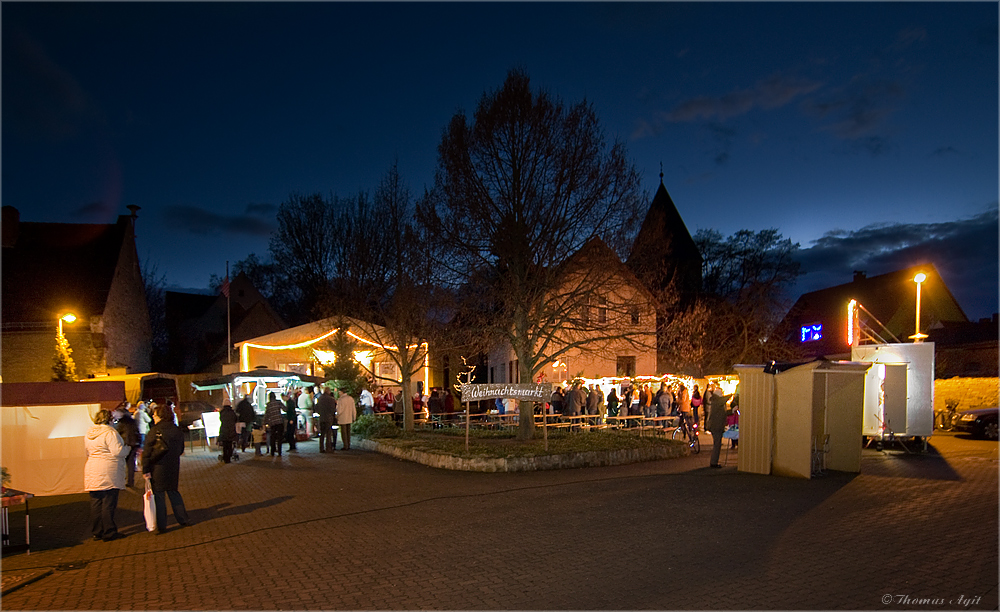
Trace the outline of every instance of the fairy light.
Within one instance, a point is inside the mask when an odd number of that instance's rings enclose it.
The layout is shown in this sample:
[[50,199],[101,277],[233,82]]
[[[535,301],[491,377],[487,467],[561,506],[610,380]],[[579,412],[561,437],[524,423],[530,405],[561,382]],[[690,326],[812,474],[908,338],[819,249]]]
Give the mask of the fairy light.
[[854,298],[848,304],[847,331],[848,340],[847,341],[848,345],[854,345],[855,327],[855,318],[857,302]]
[[[250,371],[249,348],[272,351],[292,350],[311,346],[337,333],[341,329],[335,328],[315,338],[292,344],[278,345],[268,345],[248,342],[244,342],[241,346],[241,367],[243,371]],[[345,334],[361,343],[386,351],[399,351],[398,346],[382,345],[357,335],[348,329]],[[428,357],[429,351],[427,342],[407,346],[408,349],[420,348],[424,350],[424,380],[426,384],[429,380],[429,361]],[[373,351],[355,351],[355,359],[361,356],[369,359],[373,356]],[[320,349],[314,349],[313,353],[318,356],[328,353]]]

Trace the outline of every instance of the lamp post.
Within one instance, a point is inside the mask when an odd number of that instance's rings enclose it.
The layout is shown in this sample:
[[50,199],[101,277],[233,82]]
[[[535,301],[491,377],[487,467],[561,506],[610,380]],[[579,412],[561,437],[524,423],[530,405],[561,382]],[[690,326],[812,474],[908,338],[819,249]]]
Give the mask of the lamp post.
[[63,322],[70,324],[74,323],[77,318],[73,313],[66,313],[66,314],[58,318],[58,332],[59,336],[63,336]]
[[921,284],[926,280],[926,276],[923,272],[917,274],[912,280],[917,284],[916,295],[915,334],[909,337],[916,343],[921,343],[928,335],[920,333],[920,313],[921,291]]

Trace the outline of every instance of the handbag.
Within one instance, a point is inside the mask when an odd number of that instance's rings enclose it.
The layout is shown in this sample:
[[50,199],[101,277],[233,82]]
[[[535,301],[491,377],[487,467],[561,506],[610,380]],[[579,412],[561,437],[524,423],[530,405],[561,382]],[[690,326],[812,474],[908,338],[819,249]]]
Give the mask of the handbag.
[[155,531],[157,526],[156,523],[156,519],[155,502],[150,480],[146,478],[146,487],[143,499],[143,508],[146,527],[148,531]]
[[149,460],[149,465],[154,465],[166,454],[169,448],[162,436],[161,432],[158,431],[150,452]]

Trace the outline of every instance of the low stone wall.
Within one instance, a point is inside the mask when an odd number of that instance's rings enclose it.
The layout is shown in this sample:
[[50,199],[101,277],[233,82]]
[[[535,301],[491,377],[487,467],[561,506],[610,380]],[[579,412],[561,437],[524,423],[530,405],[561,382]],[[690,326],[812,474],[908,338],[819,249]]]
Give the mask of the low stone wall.
[[1000,393],[1000,379],[995,377],[983,378],[956,377],[948,379],[941,379],[935,380],[934,393],[934,412],[945,410],[946,406],[946,400],[951,399],[958,400],[957,411],[997,406]]
[[589,452],[533,457],[495,458],[467,458],[396,447],[389,443],[363,439],[359,439],[355,443],[358,447],[389,455],[401,459],[415,462],[437,468],[464,471],[493,472],[516,472],[602,466],[620,465],[654,460],[671,459],[689,454],[689,448],[685,445],[670,447],[646,449],[634,449],[606,452]]

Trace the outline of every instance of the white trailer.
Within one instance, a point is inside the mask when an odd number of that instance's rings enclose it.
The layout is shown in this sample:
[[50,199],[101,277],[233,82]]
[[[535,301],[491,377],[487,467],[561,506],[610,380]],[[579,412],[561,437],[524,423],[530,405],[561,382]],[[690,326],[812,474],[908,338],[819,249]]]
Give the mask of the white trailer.
[[917,449],[926,450],[926,438],[933,434],[934,376],[934,343],[885,343],[864,345],[852,347],[852,360],[874,364],[866,373],[865,396],[862,433],[868,444],[875,442],[877,448],[881,449],[886,441],[899,441],[908,452],[914,447],[907,447],[906,441],[918,444]]

